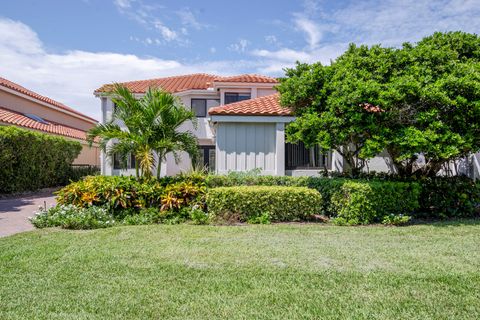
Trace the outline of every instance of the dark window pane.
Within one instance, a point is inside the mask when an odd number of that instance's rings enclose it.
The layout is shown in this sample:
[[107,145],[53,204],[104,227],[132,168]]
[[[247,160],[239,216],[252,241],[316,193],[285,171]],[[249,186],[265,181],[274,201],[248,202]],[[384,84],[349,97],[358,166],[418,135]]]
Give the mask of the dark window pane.
[[207,107],[207,103],[206,99],[191,99],[191,109],[195,114],[198,117],[206,117],[207,110],[206,105]]
[[136,160],[135,156],[132,153],[130,156],[130,161],[129,168],[133,169],[135,168]]
[[317,146],[306,148],[302,142],[296,144],[286,143],[285,146],[285,162],[286,168],[291,170],[296,169],[315,169],[322,168],[326,165],[327,159],[325,155],[321,151],[321,149]]
[[209,171],[214,171],[215,169],[215,146],[200,146],[199,149],[200,155],[199,160],[199,164],[205,168]]
[[122,165],[121,160],[119,155],[115,153],[113,156],[113,168],[116,169],[122,169]]
[[233,103],[236,102],[250,99],[251,96],[250,93],[225,93],[225,104]]

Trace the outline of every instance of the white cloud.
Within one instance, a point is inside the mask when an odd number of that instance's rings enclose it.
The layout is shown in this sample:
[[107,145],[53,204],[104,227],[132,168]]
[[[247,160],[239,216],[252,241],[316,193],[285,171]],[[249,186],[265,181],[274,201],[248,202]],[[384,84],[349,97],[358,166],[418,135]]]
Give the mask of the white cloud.
[[75,50],[59,53],[52,53],[47,50],[35,32],[26,25],[20,22],[0,18],[0,56],[2,60],[0,67],[0,76],[4,77],[41,94],[52,98],[95,118],[100,120],[100,101],[92,95],[95,89],[106,83],[118,82],[200,72],[219,74],[231,74],[243,72],[247,68],[256,68],[255,62],[246,61],[217,61],[194,64],[186,64],[173,60],[169,60],[151,57],[145,58],[130,54],[121,54],[109,52],[91,52],[79,50]]
[[294,20],[295,25],[297,29],[305,33],[306,35],[308,44],[311,49],[315,49],[318,45],[322,37],[322,33],[319,26],[312,20],[303,14],[296,14]]
[[183,8],[182,10],[178,11],[177,10],[177,15],[180,17],[182,25],[190,27],[192,27],[197,30],[200,30],[208,27],[208,25],[199,22],[192,11],[188,8]]
[[250,43],[251,42],[245,39],[239,39],[237,42],[232,44],[228,46],[228,50],[233,51],[240,53],[241,53],[245,52],[247,48]]
[[154,22],[154,26],[158,31],[159,29],[160,33],[165,41],[169,42],[170,41],[178,39],[178,33],[173,30],[162,24],[163,23],[159,20],[157,20]]
[[211,51],[209,52],[213,54],[216,53],[216,51],[217,51],[215,47],[210,47],[209,51]]
[[265,41],[269,44],[274,45],[278,44],[278,40],[276,36],[274,35],[268,35],[266,36],[265,37]]
[[292,14],[293,31],[305,33],[305,46],[281,47],[277,50],[259,48],[250,52],[253,56],[263,59],[264,66],[259,68],[260,72],[281,73],[282,68],[293,65],[296,60],[303,62],[311,62],[318,61],[327,64],[343,52],[351,42],[370,45],[379,43],[386,46],[399,46],[404,42],[414,42],[436,31],[452,31],[459,30],[478,34],[480,27],[480,0],[443,0],[439,1],[419,0],[378,0],[354,1],[332,10],[327,9],[320,1],[306,0],[303,4],[304,11]]
[[123,9],[130,8],[131,6],[131,2],[133,1],[127,0],[114,0],[114,4],[119,8]]

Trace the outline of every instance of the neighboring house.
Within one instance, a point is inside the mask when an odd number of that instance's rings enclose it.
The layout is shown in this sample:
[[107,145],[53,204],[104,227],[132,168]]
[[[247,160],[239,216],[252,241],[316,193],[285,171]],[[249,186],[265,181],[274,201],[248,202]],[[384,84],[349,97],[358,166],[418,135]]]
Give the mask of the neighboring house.
[[67,139],[77,141],[82,144],[82,151],[74,162],[74,164],[81,165],[100,165],[100,152],[99,148],[96,144],[90,148],[86,141],[86,131],[96,125],[97,121],[61,103],[49,98],[36,93],[6,79],[0,77],[0,125],[11,125],[51,135],[61,136]]
[[[278,83],[277,79],[260,75],[242,75],[225,77],[206,74],[186,75],[122,83],[140,98],[150,87],[161,88],[179,97],[185,106],[196,113],[198,120],[198,129],[194,129],[190,122],[181,129],[193,131],[198,138],[202,163],[211,171],[222,174],[232,171],[247,171],[258,169],[264,174],[279,175],[316,175],[322,170],[343,172],[344,168],[343,158],[335,151],[323,155],[318,147],[305,148],[302,143],[292,144],[285,142],[285,125],[294,120],[291,111],[279,105],[279,96],[274,87]],[[127,170],[121,168],[120,161],[108,159],[103,154],[101,164],[103,174],[109,175],[134,174],[134,158],[129,159]],[[101,99],[102,123],[110,121],[114,105],[108,92],[112,89],[112,85],[104,85],[93,93]],[[162,166],[162,175],[173,175],[190,168],[191,164],[188,156],[184,154],[180,163],[176,165],[173,156],[167,156],[167,161]],[[382,154],[368,161],[366,171],[392,171],[391,162],[387,154]]]

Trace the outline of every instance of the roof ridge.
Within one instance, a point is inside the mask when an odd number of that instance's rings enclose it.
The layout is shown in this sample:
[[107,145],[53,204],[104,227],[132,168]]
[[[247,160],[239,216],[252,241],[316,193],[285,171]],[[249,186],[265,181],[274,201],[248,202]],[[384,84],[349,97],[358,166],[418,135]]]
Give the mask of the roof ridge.
[[137,82],[151,81],[167,79],[171,79],[176,78],[183,77],[202,76],[216,77],[217,75],[210,74],[206,73],[193,73],[191,74],[177,75],[162,77],[152,78],[146,79],[136,80],[121,82],[112,82],[121,84]]

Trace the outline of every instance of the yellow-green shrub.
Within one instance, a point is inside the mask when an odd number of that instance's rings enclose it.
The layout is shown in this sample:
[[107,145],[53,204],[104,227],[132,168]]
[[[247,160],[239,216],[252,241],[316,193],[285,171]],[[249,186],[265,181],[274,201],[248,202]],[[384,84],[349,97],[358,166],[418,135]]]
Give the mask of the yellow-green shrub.
[[321,211],[322,197],[318,191],[304,187],[261,186],[238,186],[236,187],[221,187],[209,189],[206,196],[206,200],[209,216],[212,221],[221,220],[233,222],[234,221],[246,221],[253,217],[257,217],[268,212],[271,221],[302,221],[307,220]]

